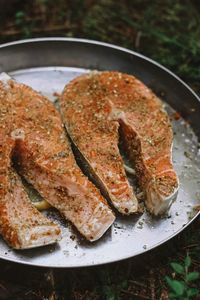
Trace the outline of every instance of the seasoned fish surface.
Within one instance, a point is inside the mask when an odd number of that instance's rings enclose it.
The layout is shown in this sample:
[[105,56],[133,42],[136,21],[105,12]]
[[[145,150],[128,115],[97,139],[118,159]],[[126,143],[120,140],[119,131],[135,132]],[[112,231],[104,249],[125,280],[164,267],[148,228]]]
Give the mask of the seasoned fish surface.
[[[58,241],[61,237],[61,232],[59,227],[44,216],[32,205],[25,191],[20,178],[13,169],[11,165],[11,152],[13,148],[14,141],[8,137],[1,137],[0,144],[0,171],[1,169],[0,177],[0,232],[8,244],[15,249],[24,249],[47,245]],[[2,134],[2,123],[0,126],[0,131]]]
[[172,145],[173,135],[169,119],[163,108],[159,99],[142,83],[134,77],[129,75],[116,72],[92,72],[73,79],[65,88],[61,100],[61,110],[68,133],[73,141],[92,168],[96,175],[104,185],[115,207],[122,213],[129,213],[137,210],[137,204],[135,198],[126,178],[123,167],[118,148],[118,127],[120,127],[127,149],[127,151],[135,166],[137,176],[146,196],[146,205],[151,212],[156,215],[164,213],[169,207],[176,196],[178,188],[178,179],[172,165]]
[[2,109],[6,112],[4,118],[5,122],[12,121],[7,133],[15,142],[13,149],[13,156],[17,164],[19,172],[30,182],[51,205],[59,210],[64,217],[72,222],[76,227],[88,240],[92,241],[100,238],[113,222],[115,218],[112,212],[105,202],[99,191],[93,185],[82,173],[78,167],[74,158],[69,144],[66,139],[64,129],[59,114],[51,103],[44,97],[30,88],[24,85],[11,80],[0,83],[0,102],[3,104]]

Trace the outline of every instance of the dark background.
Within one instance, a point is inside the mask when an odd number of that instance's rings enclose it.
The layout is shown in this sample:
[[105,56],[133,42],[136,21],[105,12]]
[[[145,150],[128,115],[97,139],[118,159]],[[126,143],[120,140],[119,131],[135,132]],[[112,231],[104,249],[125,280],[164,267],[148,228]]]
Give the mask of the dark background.
[[[154,59],[172,70],[191,86],[196,92],[200,94],[200,1],[178,0],[179,1],[165,0],[161,1],[135,0],[116,1],[112,0],[102,1],[84,0],[40,0],[34,1],[0,0],[0,43],[26,38],[50,36],[81,37],[113,43],[142,53]],[[0,261],[0,299],[46,299],[50,300],[61,299],[106,299],[110,300],[119,299],[169,299],[169,288],[164,277],[169,276],[181,281],[181,276],[175,274],[171,267],[170,263],[175,261],[179,263],[183,262],[188,253],[192,260],[191,271],[200,272],[200,217],[187,230],[171,241],[146,255],[115,264],[85,269],[67,270],[60,270],[44,269],[22,266],[11,263]],[[200,289],[200,279],[190,284],[192,287]],[[200,299],[200,297],[196,296],[190,299]]]

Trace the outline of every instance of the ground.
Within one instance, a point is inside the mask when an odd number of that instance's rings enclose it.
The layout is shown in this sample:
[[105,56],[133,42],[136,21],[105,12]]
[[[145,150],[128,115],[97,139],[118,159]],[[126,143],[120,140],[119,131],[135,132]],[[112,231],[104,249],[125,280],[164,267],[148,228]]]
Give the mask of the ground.
[[[200,90],[200,5],[199,0],[165,0],[161,1],[137,0],[126,0],[122,1],[106,0],[97,1],[91,0],[39,0],[35,1],[5,0],[0,0],[0,43],[26,38],[42,36],[52,36],[83,37],[113,43],[137,51],[154,59],[172,70],[185,81],[199,94]],[[38,269],[0,261],[0,299],[78,299],[105,299],[109,300],[120,299],[148,299],[152,300],[173,298],[172,292],[180,293],[179,299],[200,299],[199,292],[195,293],[194,287],[200,291],[200,280],[196,279],[199,273],[192,273],[194,281],[190,281],[188,275],[178,274],[183,272],[180,266],[170,264],[174,262],[181,264],[188,263],[187,254],[192,259],[189,271],[194,272],[200,272],[200,217],[190,227],[173,240],[143,256],[110,265],[95,267],[87,269],[65,270]],[[184,288],[189,293],[187,297],[181,296],[182,276],[191,288]],[[166,276],[177,280],[171,284],[167,282]]]

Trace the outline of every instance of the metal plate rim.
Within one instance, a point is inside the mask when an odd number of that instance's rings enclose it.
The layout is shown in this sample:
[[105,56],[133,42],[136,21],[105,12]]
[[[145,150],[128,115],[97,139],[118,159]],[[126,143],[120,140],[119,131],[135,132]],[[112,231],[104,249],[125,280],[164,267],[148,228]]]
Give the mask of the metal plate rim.
[[122,51],[141,58],[151,63],[165,71],[172,76],[187,88],[198,100],[200,103],[200,96],[198,96],[196,92],[192,91],[194,90],[178,76],[169,69],[152,59],[144,55],[137,52],[124,47],[119,46],[111,43],[108,43],[90,39],[79,38],[51,37],[44,37],[40,38],[36,38],[24,39],[6,43],[0,44],[0,49],[3,48],[20,44],[32,43],[39,42],[51,42],[49,41],[56,42],[54,41],[72,42],[83,43],[97,45],[106,47],[111,48]]
[[[77,266],[78,265],[72,265],[67,267],[65,266],[54,266],[50,268],[59,269],[65,269],[63,268],[69,269],[73,269],[91,267],[100,266],[110,264],[117,262],[119,262],[133,258],[137,257],[151,251],[156,248],[164,244],[170,240],[174,238],[188,227],[191,223],[195,221],[196,219],[200,214],[200,212],[199,212],[183,227],[180,229],[174,234],[163,240],[159,243],[153,246],[148,248],[147,250],[142,253],[137,253],[133,255],[126,256],[119,259],[113,259],[112,261],[99,263],[90,264]],[[2,257],[0,255],[0,259],[7,261],[24,265],[28,266],[44,268],[48,268],[51,266],[47,265],[42,265],[34,263],[22,261],[17,259],[8,258]]]
[[[40,42],[56,42],[54,41],[69,42],[86,43],[88,44],[97,45],[114,49],[139,57],[147,61],[161,69],[169,74],[176,80],[180,82],[189,92],[193,94],[200,104],[200,97],[181,79],[171,71],[165,67],[153,60],[137,52],[130,50],[126,48],[114,45],[115,44],[106,43],[94,40],[74,38],[52,37],[50,38],[46,37],[43,38],[39,38],[27,39],[6,43],[0,45],[0,49],[21,44]],[[146,253],[165,243],[176,236],[190,225],[200,214],[199,211],[185,226],[181,228],[176,232],[168,237],[157,244],[150,247],[145,251],[142,254]],[[31,266],[39,267],[43,267],[45,268],[50,266],[48,265],[42,265],[34,263],[22,261],[18,259],[15,259],[3,257],[0,256],[0,258],[9,261]],[[88,267],[107,264],[116,262],[120,261],[141,255],[141,253],[136,253],[136,254],[123,257],[119,259],[113,259],[112,261],[99,263],[89,264],[86,266]],[[85,266],[72,265],[68,267],[64,266],[53,266],[53,268],[75,268],[86,267]]]

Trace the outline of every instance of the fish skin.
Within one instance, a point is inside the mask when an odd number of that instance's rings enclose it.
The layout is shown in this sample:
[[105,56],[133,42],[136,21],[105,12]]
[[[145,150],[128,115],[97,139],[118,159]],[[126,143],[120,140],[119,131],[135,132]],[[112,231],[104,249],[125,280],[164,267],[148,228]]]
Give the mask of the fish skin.
[[4,103],[4,108],[8,112],[5,116],[6,121],[12,120],[12,125],[8,132],[15,143],[13,150],[13,156],[20,174],[25,177],[52,206],[58,209],[63,216],[74,224],[80,233],[86,237],[90,242],[99,239],[115,220],[115,216],[96,187],[83,174],[77,165],[70,146],[66,138],[64,128],[59,114],[52,103],[47,99],[26,85],[10,80],[5,83],[0,83],[0,102]]
[[[91,165],[96,167],[95,171],[103,180],[106,184],[110,195],[111,186],[109,181],[105,179],[106,172],[113,171],[112,166],[115,167],[114,160],[110,166],[108,156],[112,148],[112,155],[117,157],[117,164],[115,178],[122,170],[122,163],[117,146],[118,134],[117,128],[120,126],[128,154],[134,165],[139,182],[146,196],[146,205],[148,209],[152,214],[157,215],[163,214],[167,211],[177,195],[179,184],[178,178],[172,164],[172,152],[173,134],[169,118],[164,110],[161,102],[152,91],[141,82],[133,76],[118,72],[106,71],[104,72],[93,72],[79,76],[65,86],[60,102],[63,119],[69,135],[73,141]],[[116,183],[112,186],[117,188]]]

